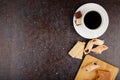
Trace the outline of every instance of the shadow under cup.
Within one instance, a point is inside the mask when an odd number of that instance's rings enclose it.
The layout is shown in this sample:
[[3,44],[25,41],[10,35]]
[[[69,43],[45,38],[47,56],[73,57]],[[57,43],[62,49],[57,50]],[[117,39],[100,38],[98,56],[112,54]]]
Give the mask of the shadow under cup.
[[102,20],[101,15],[96,11],[90,11],[86,13],[83,19],[85,26],[90,29],[94,29],[93,30],[98,28],[101,24]]

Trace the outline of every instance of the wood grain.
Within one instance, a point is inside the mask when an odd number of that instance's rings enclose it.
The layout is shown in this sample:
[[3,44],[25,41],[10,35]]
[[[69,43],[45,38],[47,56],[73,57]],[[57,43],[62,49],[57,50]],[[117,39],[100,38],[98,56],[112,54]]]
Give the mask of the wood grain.
[[[116,77],[118,72],[119,72],[119,69],[116,67],[101,60],[96,58],[89,55],[86,55],[86,56],[77,74],[75,78],[75,80],[89,80],[87,79],[91,80],[94,80],[95,79],[97,74],[97,70],[101,69],[99,70],[105,70],[110,71],[111,75],[111,80],[115,80]],[[82,67],[91,62],[97,62],[99,66],[100,65],[101,66],[97,69],[93,71],[89,72],[86,71],[82,69]]]

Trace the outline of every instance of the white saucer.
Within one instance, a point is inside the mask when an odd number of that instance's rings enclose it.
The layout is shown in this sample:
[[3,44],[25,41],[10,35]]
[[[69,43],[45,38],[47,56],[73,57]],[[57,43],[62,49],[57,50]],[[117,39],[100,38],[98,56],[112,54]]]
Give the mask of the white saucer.
[[[73,16],[73,24],[76,31],[79,35],[83,37],[88,39],[97,38],[104,34],[108,27],[109,22],[109,18],[107,13],[105,9],[101,6],[95,3],[89,3],[85,4],[79,7],[76,11],[76,12],[81,11],[82,15],[81,19],[82,17],[82,24],[78,26],[76,26],[75,21],[75,16]],[[87,28],[83,22],[83,19],[86,13],[90,11],[96,11],[101,15],[102,21],[101,25],[96,29],[91,29]]]

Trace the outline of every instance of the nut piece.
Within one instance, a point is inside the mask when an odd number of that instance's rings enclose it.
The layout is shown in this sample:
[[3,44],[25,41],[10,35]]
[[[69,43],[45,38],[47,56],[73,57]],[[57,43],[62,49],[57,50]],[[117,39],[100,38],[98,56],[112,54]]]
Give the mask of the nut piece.
[[95,70],[95,69],[100,67],[96,62],[92,62],[82,67],[82,69],[88,72],[90,72],[94,70]]
[[85,46],[85,42],[78,41],[73,48],[69,51],[69,55],[74,58],[81,59],[82,59],[83,55],[84,48]]
[[97,46],[97,47],[92,49],[91,51],[97,54],[100,54],[104,51],[108,49],[109,48],[105,45],[99,45],[101,46]]

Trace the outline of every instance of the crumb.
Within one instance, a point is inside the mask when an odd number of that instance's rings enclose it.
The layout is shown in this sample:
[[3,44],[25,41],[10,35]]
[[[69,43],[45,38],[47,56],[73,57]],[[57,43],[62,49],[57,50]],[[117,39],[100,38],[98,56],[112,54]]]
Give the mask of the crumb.
[[34,70],[37,71],[37,69]]
[[58,72],[56,72],[56,75],[58,75]]
[[24,45],[22,49],[24,50],[24,48],[25,50]]

